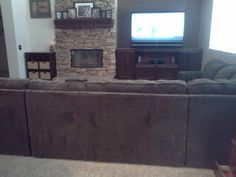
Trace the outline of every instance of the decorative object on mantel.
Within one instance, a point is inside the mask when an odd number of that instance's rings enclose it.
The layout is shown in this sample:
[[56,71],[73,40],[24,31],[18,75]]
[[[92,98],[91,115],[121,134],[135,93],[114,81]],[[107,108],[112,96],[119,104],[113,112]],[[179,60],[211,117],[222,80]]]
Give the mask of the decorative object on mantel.
[[60,11],[55,13],[57,14],[55,15],[56,19],[62,19],[62,12]]
[[67,19],[68,17],[68,11],[63,11],[62,13],[62,17],[63,19]]
[[74,5],[74,7],[70,7],[65,10],[61,11],[57,11],[55,16],[56,18],[56,20],[66,19],[68,18],[72,19],[81,18],[105,18],[112,19],[112,10],[110,9],[105,9],[101,10],[100,8],[95,6],[94,3],[95,2],[75,2]]
[[94,6],[94,3],[92,2],[86,2],[88,3],[84,2],[79,3],[81,2],[76,2],[74,3],[75,7],[76,9],[77,7],[77,17],[91,17],[91,10]]
[[95,6],[93,2],[75,2],[74,5],[75,7],[72,8],[70,7],[63,11],[57,11],[56,14],[56,18],[54,21],[55,27],[59,29],[75,29],[96,28],[112,28],[113,26],[112,11],[111,9],[102,10],[98,7]]
[[101,16],[101,18],[107,18],[107,11],[105,10],[101,10],[101,14],[100,12]]
[[50,42],[49,49],[50,52],[55,52],[55,47],[56,43],[57,42],[54,41]]
[[94,18],[100,18],[100,8],[97,7],[93,7],[91,10],[91,17]]
[[112,10],[110,9],[108,10],[106,10],[106,18],[112,18]]
[[31,18],[51,18],[51,11],[50,0],[29,0],[30,2],[30,10]]
[[75,8],[69,8],[68,11],[68,18],[72,18],[73,19],[77,17],[77,9]]

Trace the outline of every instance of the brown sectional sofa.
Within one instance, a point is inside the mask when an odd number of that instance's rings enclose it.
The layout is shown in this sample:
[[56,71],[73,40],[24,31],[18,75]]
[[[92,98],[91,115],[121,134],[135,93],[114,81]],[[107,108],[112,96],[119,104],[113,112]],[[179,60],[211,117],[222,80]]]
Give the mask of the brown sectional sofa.
[[236,132],[236,95],[228,95],[206,94],[190,94],[189,97],[188,129],[187,138],[186,161],[186,165],[192,167],[212,167],[214,161],[218,161],[222,164],[228,164],[228,157],[230,141],[233,136]]
[[213,161],[216,160],[223,164],[227,164],[230,139],[232,138],[236,131],[236,90],[236,65],[232,64],[228,64],[219,60],[212,60],[206,64],[202,71],[185,71],[179,73],[179,79],[186,81],[188,86],[189,104],[188,121],[188,125],[186,157],[186,165],[191,166],[198,166],[202,167],[211,166]]
[[[153,164],[179,166],[184,165],[187,121],[187,96],[182,93],[186,93],[186,84],[181,81],[168,82],[130,81],[123,82],[119,81],[105,82],[92,81],[84,82],[56,82],[48,83],[31,81],[26,94],[26,105],[28,112],[32,151],[34,156],[45,157],[64,158],[88,160],[133,163]],[[48,90],[41,91],[40,88],[45,88],[48,84],[50,85]],[[162,89],[169,86],[173,88]],[[164,94],[164,90],[170,94]]]
[[[3,95],[8,92],[21,93],[21,97],[12,96],[10,104],[5,103],[6,97],[0,97],[0,110],[10,105],[16,110],[12,118],[10,112],[0,122],[7,122],[9,118],[22,121],[17,125],[25,133],[19,134],[17,128],[11,128],[11,123],[5,123],[13,137],[19,135],[21,139],[20,143],[17,138],[9,140],[4,130],[0,130],[0,153],[14,154],[20,146],[24,150],[17,154],[26,155],[32,155],[38,157],[48,157],[100,161],[134,163],[145,164],[200,167],[209,167],[216,160],[224,164],[227,160],[228,144],[234,129],[236,112],[234,108],[236,104],[236,97],[232,92],[226,95],[219,93],[203,93],[199,91],[192,94],[190,84],[183,81],[126,81],[90,79],[86,81],[82,79],[67,79],[67,81],[47,81],[5,80],[0,79],[0,94]],[[24,87],[11,89],[11,85],[1,87],[6,82],[18,83],[25,82]],[[1,143],[6,140],[10,141],[7,147]],[[22,113],[17,109],[20,103]],[[3,151],[4,148],[13,151]],[[30,147],[29,142],[28,135],[30,135]],[[15,105],[19,100],[23,101]]]
[[27,86],[26,80],[10,79],[12,80],[5,79],[1,79],[0,82],[0,153],[6,154],[21,155],[31,155],[29,140],[28,124],[25,103],[25,90]]

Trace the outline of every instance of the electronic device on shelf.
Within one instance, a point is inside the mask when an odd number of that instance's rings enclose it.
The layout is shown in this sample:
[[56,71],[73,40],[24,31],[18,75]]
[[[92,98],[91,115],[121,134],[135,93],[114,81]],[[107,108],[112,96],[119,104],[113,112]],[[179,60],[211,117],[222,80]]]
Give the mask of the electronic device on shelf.
[[144,46],[153,47],[182,47],[183,45],[184,34],[185,18],[185,12],[180,12],[137,12],[131,13],[131,46],[134,47],[146,47]]
[[163,64],[164,61],[161,59],[152,59],[148,62],[150,62],[150,64]]

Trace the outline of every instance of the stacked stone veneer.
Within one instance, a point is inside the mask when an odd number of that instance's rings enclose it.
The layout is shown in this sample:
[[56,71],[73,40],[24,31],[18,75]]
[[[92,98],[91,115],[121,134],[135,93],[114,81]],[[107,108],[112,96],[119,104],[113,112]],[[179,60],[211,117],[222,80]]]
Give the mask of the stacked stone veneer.
[[[114,24],[112,28],[105,28],[83,29],[55,29],[56,37],[56,42],[57,64],[57,68],[58,76],[62,77],[85,74],[92,75],[115,75],[115,58],[116,40],[117,32],[116,28],[117,2],[116,0],[93,0],[95,6],[100,7],[101,10],[112,9],[112,17],[114,21]],[[70,50],[73,49],[103,49],[103,68],[71,68],[71,61]],[[89,2],[86,0],[55,0],[55,10],[58,11],[64,10],[70,7],[74,7],[74,2]]]

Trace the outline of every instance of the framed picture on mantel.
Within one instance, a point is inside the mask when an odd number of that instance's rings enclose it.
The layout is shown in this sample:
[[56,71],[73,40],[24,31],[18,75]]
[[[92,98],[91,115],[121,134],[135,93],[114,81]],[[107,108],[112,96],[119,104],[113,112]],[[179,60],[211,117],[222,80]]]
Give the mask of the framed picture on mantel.
[[51,18],[51,11],[50,0],[29,0],[30,4],[30,10],[31,18]]
[[88,3],[84,2],[80,3],[76,2],[74,4],[75,8],[77,8],[77,17],[91,17],[91,9],[93,8],[94,4],[93,2],[86,2]]

